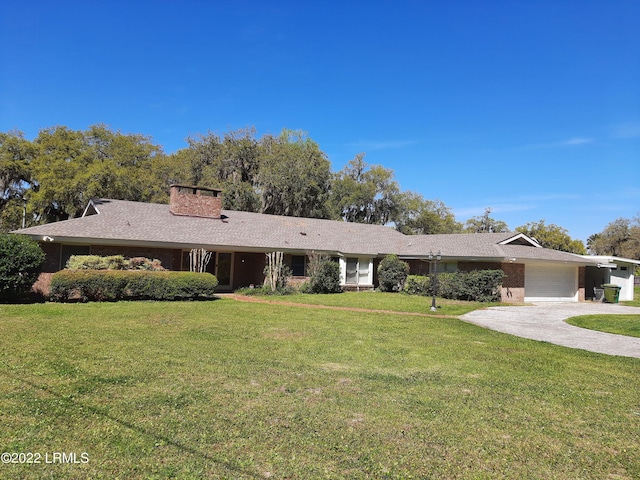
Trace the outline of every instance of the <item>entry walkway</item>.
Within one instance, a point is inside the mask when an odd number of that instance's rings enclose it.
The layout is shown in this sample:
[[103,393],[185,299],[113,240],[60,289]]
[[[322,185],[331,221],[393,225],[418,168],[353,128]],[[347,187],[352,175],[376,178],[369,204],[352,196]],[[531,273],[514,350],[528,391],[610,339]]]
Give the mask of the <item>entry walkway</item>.
[[640,358],[640,338],[624,336],[585,329],[567,324],[564,320],[573,316],[596,314],[629,314],[640,315],[640,307],[630,307],[614,304],[584,302],[580,303],[541,302],[531,306],[495,307],[473,311],[460,317],[464,321],[494,330],[522,337],[574,348],[612,355]]

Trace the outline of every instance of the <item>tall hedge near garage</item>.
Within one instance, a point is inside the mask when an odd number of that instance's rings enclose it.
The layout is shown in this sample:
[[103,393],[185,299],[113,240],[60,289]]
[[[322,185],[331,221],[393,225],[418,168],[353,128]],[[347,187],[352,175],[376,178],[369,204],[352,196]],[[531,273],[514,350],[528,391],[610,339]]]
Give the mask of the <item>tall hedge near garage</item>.
[[[505,274],[502,270],[475,270],[467,272],[438,273],[436,291],[438,296],[449,299],[486,302],[500,301],[501,295],[500,290]],[[404,289],[404,293],[429,296],[433,293],[433,285],[429,276],[408,276]]]
[[78,301],[159,300],[192,300],[213,298],[218,282],[216,277],[208,273],[161,271],[94,270],[64,270],[54,274],[51,280],[50,300],[59,302]]

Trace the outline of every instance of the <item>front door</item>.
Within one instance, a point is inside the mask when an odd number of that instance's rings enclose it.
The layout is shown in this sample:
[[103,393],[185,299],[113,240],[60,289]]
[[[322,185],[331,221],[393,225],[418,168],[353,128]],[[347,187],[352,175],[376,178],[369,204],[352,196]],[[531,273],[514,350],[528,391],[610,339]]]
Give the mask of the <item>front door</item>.
[[[227,252],[215,252],[211,251],[211,256],[206,268],[206,272],[216,275],[219,283],[217,288],[222,291],[226,290],[228,291],[232,289],[232,275],[233,253]],[[182,255],[182,270],[186,271],[190,270],[190,250],[185,250]]]

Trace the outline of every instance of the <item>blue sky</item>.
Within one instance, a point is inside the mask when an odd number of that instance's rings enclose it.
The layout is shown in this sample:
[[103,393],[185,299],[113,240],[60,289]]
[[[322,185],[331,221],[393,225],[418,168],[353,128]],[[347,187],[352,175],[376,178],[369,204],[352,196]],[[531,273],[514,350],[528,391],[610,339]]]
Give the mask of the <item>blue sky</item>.
[[511,228],[542,219],[566,228],[572,237],[584,240],[618,217],[632,218],[640,212],[640,2],[635,0],[529,1],[231,1],[52,1],[8,0],[0,13],[0,131],[21,130],[31,140],[43,128],[62,124],[77,130],[102,122],[119,131],[149,135],[169,153],[185,147],[187,135],[255,126],[259,136],[286,128],[305,130],[327,154],[337,171],[358,153],[366,152],[365,161],[392,169],[401,187],[444,202],[461,222],[492,207],[492,217],[507,222]]

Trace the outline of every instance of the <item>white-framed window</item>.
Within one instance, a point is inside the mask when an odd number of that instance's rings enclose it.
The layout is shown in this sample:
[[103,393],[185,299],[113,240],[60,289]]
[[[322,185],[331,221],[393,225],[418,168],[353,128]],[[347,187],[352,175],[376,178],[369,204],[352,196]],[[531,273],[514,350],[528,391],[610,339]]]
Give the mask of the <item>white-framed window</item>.
[[341,265],[342,277],[344,284],[349,285],[372,285],[373,281],[372,275],[373,267],[373,262],[371,258],[354,257],[340,258]]

